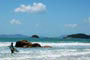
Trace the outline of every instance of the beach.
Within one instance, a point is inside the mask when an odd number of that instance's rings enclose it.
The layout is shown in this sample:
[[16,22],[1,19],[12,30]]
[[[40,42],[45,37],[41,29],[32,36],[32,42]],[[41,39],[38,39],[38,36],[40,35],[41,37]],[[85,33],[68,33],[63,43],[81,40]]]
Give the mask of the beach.
[[[0,60],[90,60],[90,46],[89,39],[87,40],[85,39],[66,39],[52,38],[47,38],[49,39],[43,38],[39,39],[25,38],[0,38]],[[8,47],[11,43],[12,42],[13,42],[15,46],[16,41],[20,40],[21,39],[26,39],[31,42],[34,43],[38,43],[42,45],[43,46],[48,45],[53,47],[51,48],[15,48],[20,51],[18,52],[17,52],[13,54],[12,55]],[[68,40],[68,42],[66,41]],[[87,42],[88,41],[88,44]]]

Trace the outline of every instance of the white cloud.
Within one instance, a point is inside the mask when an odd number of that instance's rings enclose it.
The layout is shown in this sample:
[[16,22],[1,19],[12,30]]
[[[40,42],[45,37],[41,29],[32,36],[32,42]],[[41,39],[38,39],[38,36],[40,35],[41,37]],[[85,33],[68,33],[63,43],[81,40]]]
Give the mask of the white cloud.
[[74,28],[78,26],[78,24],[65,24],[65,27],[72,28]]
[[86,23],[90,23],[90,17],[88,17],[85,21]]
[[19,20],[13,19],[9,22],[12,24],[21,24],[21,22]]
[[24,4],[19,7],[15,9],[15,12],[24,12],[35,13],[42,12],[46,10],[46,5],[45,5],[42,3],[33,3],[33,5],[24,5]]

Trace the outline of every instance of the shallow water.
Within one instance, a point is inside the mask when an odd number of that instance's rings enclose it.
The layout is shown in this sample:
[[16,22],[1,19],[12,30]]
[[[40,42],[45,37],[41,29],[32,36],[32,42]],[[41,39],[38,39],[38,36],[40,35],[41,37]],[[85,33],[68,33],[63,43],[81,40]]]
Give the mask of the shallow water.
[[33,43],[37,42],[41,44],[42,46],[47,45],[52,46],[52,48],[16,48],[20,51],[17,53],[11,54],[9,48],[8,47],[12,41],[13,42],[14,42],[14,46],[15,45],[15,41],[18,39],[11,41],[10,40],[8,41],[4,41],[2,42],[1,40],[0,45],[0,52],[1,50],[0,55],[0,60],[90,60],[90,43],[86,43],[82,42],[78,41],[80,42],[76,41],[77,42],[73,41],[75,42],[71,41],[73,42],[68,42],[68,43],[65,41],[61,42],[61,40],[57,40],[57,43],[55,40],[51,41],[51,42],[47,40],[47,42],[45,41],[37,41],[39,40],[32,41]]

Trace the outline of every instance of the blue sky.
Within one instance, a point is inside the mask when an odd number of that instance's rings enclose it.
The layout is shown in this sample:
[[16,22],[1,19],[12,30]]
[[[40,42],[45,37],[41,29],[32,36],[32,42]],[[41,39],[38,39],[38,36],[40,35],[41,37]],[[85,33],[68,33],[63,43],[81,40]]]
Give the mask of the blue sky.
[[55,37],[57,36],[70,34],[77,33],[83,33],[90,34],[90,0],[0,0],[0,34],[21,34],[30,35],[30,36],[34,34],[36,34],[42,36]]

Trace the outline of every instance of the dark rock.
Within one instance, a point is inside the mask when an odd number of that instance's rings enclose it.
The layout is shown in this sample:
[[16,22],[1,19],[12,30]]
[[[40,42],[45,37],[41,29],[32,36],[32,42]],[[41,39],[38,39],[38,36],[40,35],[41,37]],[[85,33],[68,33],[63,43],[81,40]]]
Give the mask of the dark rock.
[[15,47],[27,48],[38,47],[47,48],[51,48],[51,46],[42,46],[38,43],[35,43],[31,44],[33,43],[26,41],[28,40],[20,40],[22,41],[17,41],[15,45]]
[[41,45],[37,43],[35,43],[31,45],[33,46],[31,47],[41,47]]
[[32,38],[39,38],[39,36],[37,35],[32,35]]
[[22,41],[17,41],[15,45],[15,47],[31,47],[32,45],[32,43],[27,41],[28,40],[20,40]]

